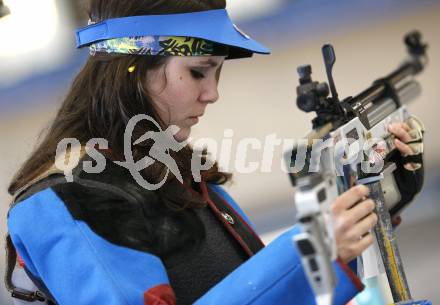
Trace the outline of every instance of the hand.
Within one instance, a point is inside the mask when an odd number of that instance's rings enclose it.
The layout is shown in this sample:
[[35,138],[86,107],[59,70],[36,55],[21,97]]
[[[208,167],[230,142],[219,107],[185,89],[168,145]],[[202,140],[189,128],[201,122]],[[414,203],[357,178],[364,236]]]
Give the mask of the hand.
[[[414,154],[414,152],[409,145],[405,144],[413,140],[409,133],[411,129],[406,123],[393,123],[388,126],[388,131],[396,137],[394,141],[397,149],[403,157],[409,156]],[[405,169],[413,171],[419,168],[421,164],[415,163],[407,163],[403,165]]]
[[[396,211],[399,211],[406,203],[410,202],[416,193],[420,191],[423,179],[423,171],[419,170],[422,166],[422,163],[407,162],[403,161],[405,157],[423,153],[423,134],[424,128],[422,123],[418,119],[411,117],[409,121],[411,123],[394,123],[389,125],[388,128],[389,132],[395,136],[394,143],[401,156],[393,161],[398,165],[398,168],[394,174],[400,192],[403,196],[398,208],[394,208],[394,214],[391,209],[393,227],[401,224],[401,219]],[[408,142],[413,142],[413,144],[409,146]]]
[[373,212],[375,205],[372,199],[365,199],[369,192],[369,188],[361,184],[350,189],[336,198],[332,205],[332,213],[336,244],[338,257],[346,264],[358,256],[373,243],[373,237],[369,230],[371,230],[377,222],[377,215]]

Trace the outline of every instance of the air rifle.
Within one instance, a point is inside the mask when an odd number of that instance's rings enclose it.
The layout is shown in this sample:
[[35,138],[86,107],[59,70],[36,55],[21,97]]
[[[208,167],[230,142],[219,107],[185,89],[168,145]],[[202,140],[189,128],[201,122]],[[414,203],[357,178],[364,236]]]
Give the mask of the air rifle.
[[[410,133],[413,139],[410,144],[419,149],[414,154],[403,161],[422,163],[422,143],[423,127],[420,122],[409,114],[406,104],[416,98],[421,93],[421,87],[414,77],[424,69],[427,62],[426,50],[428,46],[422,42],[420,33],[414,30],[403,38],[410,57],[394,71],[388,75],[373,82],[371,86],[357,95],[340,100],[338,96],[332,74],[332,69],[336,59],[333,47],[328,44],[323,46],[322,51],[329,84],[315,81],[311,78],[312,70],[310,65],[300,66],[298,70],[300,84],[297,88],[297,106],[304,112],[316,112],[316,117],[312,120],[313,131],[291,151],[286,153],[288,168],[296,168],[289,174],[292,183],[297,189],[295,195],[295,204],[297,212],[297,220],[302,229],[302,233],[294,237],[294,241],[302,257],[303,266],[310,284],[315,293],[318,305],[332,304],[333,291],[337,281],[332,262],[336,256],[336,250],[330,213],[331,204],[338,195],[357,184],[366,184],[370,189],[370,198],[374,200],[376,205],[375,210],[379,219],[374,231],[379,252],[378,256],[385,269],[393,299],[396,304],[413,304],[410,292],[397,245],[390,214],[395,216],[411,200],[397,182],[394,174],[397,168],[394,161],[397,153],[394,143],[394,137],[388,130],[389,124],[397,122],[407,122],[412,129]],[[416,182],[419,192],[423,179],[423,173],[413,174],[422,176]],[[302,155],[304,159],[303,166],[297,167]],[[429,304],[428,301],[420,301],[416,304]]]

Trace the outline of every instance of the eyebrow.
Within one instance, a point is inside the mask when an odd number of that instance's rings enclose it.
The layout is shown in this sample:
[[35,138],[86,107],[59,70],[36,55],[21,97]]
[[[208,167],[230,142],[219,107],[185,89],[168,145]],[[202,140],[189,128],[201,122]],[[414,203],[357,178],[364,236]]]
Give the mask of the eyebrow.
[[208,60],[204,60],[199,63],[203,65],[208,65],[212,67],[217,67],[218,65],[219,64],[215,61],[211,59],[206,59]]

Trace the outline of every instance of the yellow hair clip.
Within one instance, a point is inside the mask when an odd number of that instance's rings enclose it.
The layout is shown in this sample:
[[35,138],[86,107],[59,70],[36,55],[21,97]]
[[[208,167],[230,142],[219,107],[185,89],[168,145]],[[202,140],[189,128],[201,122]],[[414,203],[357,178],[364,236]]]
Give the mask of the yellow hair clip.
[[132,67],[131,65],[128,69],[128,72],[131,73],[135,71],[136,66],[134,64]]

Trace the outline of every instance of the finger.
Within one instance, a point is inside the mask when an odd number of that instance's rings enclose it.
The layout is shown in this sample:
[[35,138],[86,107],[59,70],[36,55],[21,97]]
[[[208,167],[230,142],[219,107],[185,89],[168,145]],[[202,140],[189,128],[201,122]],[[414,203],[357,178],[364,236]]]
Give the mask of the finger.
[[333,208],[337,210],[346,210],[348,209],[365,197],[369,194],[369,188],[363,185],[358,185],[353,187],[339,196],[335,201],[333,204]]
[[405,131],[409,132],[411,129],[409,125],[407,123],[403,122],[401,124],[400,122],[401,129],[402,127]]
[[373,200],[369,199],[364,201],[363,201],[353,207],[347,211],[347,217],[353,221],[353,223],[356,223],[362,219],[366,217],[374,211],[375,204]]
[[418,170],[421,166],[421,164],[419,163],[407,163],[403,165],[406,170],[413,171]]
[[373,244],[374,238],[373,240],[373,235],[370,233],[368,233],[360,239],[355,245],[357,252],[357,253],[362,254],[363,251]]
[[369,215],[363,219],[350,229],[347,233],[347,237],[352,240],[357,240],[361,237],[366,235],[376,224],[378,220],[377,215],[374,213],[370,213],[370,215]]
[[412,140],[411,136],[409,134],[402,126],[394,124],[393,124],[389,126],[389,132],[396,136],[399,139],[404,142],[408,142]]
[[395,145],[396,147],[403,157],[408,156],[413,154],[413,152],[409,145],[408,145],[404,143],[400,140],[399,139],[395,139]]
[[411,128],[406,122],[400,122],[398,123],[391,123],[391,124],[387,126],[393,128],[401,128],[408,132],[412,129]]

